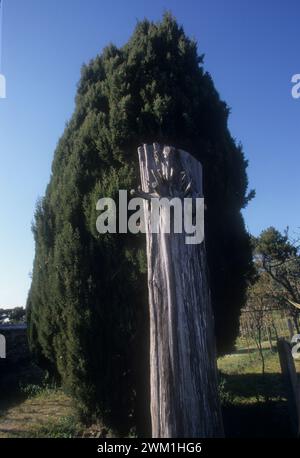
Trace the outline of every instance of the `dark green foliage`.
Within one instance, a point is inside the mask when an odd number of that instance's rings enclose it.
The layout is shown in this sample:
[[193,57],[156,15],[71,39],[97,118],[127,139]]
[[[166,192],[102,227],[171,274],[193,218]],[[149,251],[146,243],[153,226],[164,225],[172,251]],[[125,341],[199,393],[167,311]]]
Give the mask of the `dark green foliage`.
[[273,227],[270,227],[265,230],[261,232],[260,236],[255,240],[255,253],[261,258],[263,263],[267,263],[268,264],[272,262],[276,265],[280,266],[279,265],[289,259],[297,255],[297,248],[293,245],[289,239],[287,231],[283,235],[277,230]]
[[4,323],[15,324],[24,323],[26,315],[26,310],[22,307],[14,307],[16,308],[8,309],[1,309],[0,307],[0,324],[6,324]]
[[139,401],[147,403],[148,360],[147,356],[148,334],[147,295],[144,237],[129,235],[99,235],[96,230],[96,202],[101,197],[117,196],[118,190],[136,187],[139,180],[138,172],[137,147],[142,143],[157,141],[185,149],[199,159],[204,167],[204,186],[207,205],[206,233],[212,291],[219,351],[231,348],[237,334],[239,311],[244,299],[246,280],[251,264],[251,249],[240,211],[247,203],[247,165],[240,147],[236,145],[227,128],[228,108],[220,99],[209,74],[204,72],[201,58],[197,54],[196,44],[188,38],[170,15],[166,15],[161,23],[140,22],[128,43],[121,50],[111,45],[83,69],[76,99],[76,109],[56,149],[50,182],[44,198],[37,207],[34,229],[36,248],[32,285],[28,301],[28,314],[31,348],[41,360],[51,365],[78,400],[83,413],[92,413],[128,425],[128,414],[149,413]]
[[[289,236],[288,230],[281,233],[273,227],[269,227],[260,234],[260,236],[253,240],[254,244],[255,262],[256,269],[259,275],[268,275],[273,298],[273,303],[276,304],[289,312],[293,319],[296,330],[300,333],[299,316],[299,309],[289,302],[290,300],[300,304],[300,279],[300,257],[299,240],[294,241]],[[263,281],[263,286],[267,283]]]

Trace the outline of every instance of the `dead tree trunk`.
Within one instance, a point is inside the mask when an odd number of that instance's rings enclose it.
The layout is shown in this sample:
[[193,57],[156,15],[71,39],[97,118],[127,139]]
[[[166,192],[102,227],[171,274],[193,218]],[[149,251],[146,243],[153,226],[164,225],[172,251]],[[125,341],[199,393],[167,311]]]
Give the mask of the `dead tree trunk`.
[[278,350],[281,368],[283,376],[287,397],[289,410],[292,429],[295,436],[300,437],[300,384],[296,370],[289,343],[284,339],[280,338],[277,343]]
[[165,197],[169,199],[176,197],[202,197],[202,165],[186,152],[154,144],[153,146],[145,145],[138,150],[142,188],[139,193],[146,199],[144,204],[147,240],[148,281],[150,316],[150,377],[152,436],[164,438],[187,437],[216,437],[224,435],[218,394],[214,326],[208,277],[207,262],[204,241],[200,244],[186,244],[185,233],[165,233],[167,210],[161,207],[158,234],[151,231],[151,205],[148,197]]

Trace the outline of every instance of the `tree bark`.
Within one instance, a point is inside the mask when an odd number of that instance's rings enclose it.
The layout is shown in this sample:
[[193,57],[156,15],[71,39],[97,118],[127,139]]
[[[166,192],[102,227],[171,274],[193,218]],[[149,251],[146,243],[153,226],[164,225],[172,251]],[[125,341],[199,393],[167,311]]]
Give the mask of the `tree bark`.
[[300,437],[300,383],[297,374],[294,361],[291,352],[290,344],[284,339],[280,338],[277,343],[278,350],[281,368],[283,376],[287,397],[289,410],[292,429],[295,436]]
[[[149,201],[145,199],[144,204],[146,226],[149,300],[150,314],[150,377],[152,437],[165,438],[188,437],[223,437],[223,427],[218,395],[218,390],[214,326],[209,285],[205,244],[186,244],[185,233],[164,233],[166,215],[164,209],[160,210],[159,233],[152,233],[150,228],[151,206]],[[202,197],[202,165],[185,151],[153,144],[138,148],[142,192],[152,196],[156,193],[161,197],[187,196],[194,197]]]

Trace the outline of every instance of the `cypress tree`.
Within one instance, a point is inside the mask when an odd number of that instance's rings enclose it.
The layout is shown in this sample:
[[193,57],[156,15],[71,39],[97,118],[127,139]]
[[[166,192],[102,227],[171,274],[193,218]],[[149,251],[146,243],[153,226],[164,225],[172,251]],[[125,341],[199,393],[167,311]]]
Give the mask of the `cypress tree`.
[[241,213],[252,194],[247,195],[246,161],[241,146],[237,145],[229,132],[227,124],[229,109],[220,98],[210,75],[203,69],[203,56],[198,56],[196,43],[188,38],[170,14],[166,14],[161,22],[140,21],[128,43],[120,49],[111,45],[87,65],[83,66],[76,99],[76,108],[57,146],[52,166],[52,175],[44,197],[37,205],[34,227],[36,250],[31,288],[28,299],[29,338],[32,351],[43,365],[56,374],[77,400],[82,415],[91,419],[91,414],[125,428],[134,423],[140,411],[147,415],[143,400],[147,405],[148,361],[148,330],[147,289],[144,237],[127,234],[99,234],[96,229],[96,201],[102,197],[117,197],[119,189],[131,189],[139,184],[137,148],[141,143],[166,143],[188,151],[201,161],[204,169],[204,193],[207,205],[205,228],[218,349],[220,353],[231,349],[238,331],[239,311],[244,302],[247,277],[251,269],[251,248]]

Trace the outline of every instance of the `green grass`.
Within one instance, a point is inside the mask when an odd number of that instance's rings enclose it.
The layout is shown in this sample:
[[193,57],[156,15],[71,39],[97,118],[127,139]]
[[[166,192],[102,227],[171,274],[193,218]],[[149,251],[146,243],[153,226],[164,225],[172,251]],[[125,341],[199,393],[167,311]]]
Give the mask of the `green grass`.
[[80,426],[76,420],[76,417],[71,415],[67,415],[69,416],[64,416],[58,419],[50,420],[41,426],[36,427],[32,429],[30,434],[32,438],[72,438],[78,436],[81,430]]
[[[236,352],[218,359],[218,365],[220,376],[219,390],[222,406],[226,437],[292,437],[285,390],[282,380],[278,354],[269,350],[264,342],[265,372],[263,376],[261,361],[258,352],[253,345],[250,349],[246,348],[244,342],[238,341]],[[85,437],[121,437],[101,424],[96,424],[87,428],[78,421],[73,402],[60,388],[42,379],[21,384],[16,392],[14,390],[11,397],[4,396],[0,403],[0,438],[28,437],[33,438],[62,438]],[[300,374],[300,362],[297,362],[297,368]],[[134,437],[136,432],[132,431],[129,436]]]
[[[230,437],[292,437],[285,388],[283,384],[279,360],[277,351],[271,352],[267,347],[267,343],[264,343],[265,375],[262,374],[262,365],[260,355],[253,345],[249,350],[239,344],[235,353],[219,358],[218,365],[220,376],[219,392],[223,409],[223,413],[226,435]],[[300,373],[299,361],[295,366]]]
[[0,406],[0,438],[27,437],[74,437],[76,430],[73,414],[72,403],[69,397],[65,395],[60,389],[43,388],[30,385],[24,389],[25,395],[22,399],[18,397],[16,402]]
[[35,384],[22,385],[19,392],[4,402],[0,403],[0,438],[63,438],[86,437],[118,437],[115,433],[101,424],[94,424],[88,427],[79,422],[74,404],[70,397],[64,393],[62,389],[53,385],[33,383]]

